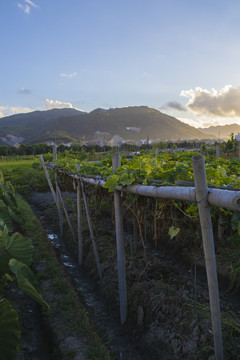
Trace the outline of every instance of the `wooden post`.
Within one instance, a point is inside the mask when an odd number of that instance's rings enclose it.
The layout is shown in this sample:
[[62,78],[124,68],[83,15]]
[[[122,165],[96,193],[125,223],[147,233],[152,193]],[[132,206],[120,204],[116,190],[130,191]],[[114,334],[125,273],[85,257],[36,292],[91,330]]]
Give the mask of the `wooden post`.
[[[114,199],[115,217],[116,237],[117,255],[118,277],[119,291],[120,313],[121,324],[125,323],[127,319],[127,290],[126,281],[125,258],[124,240],[123,221],[123,214],[121,196],[118,190],[114,190]],[[113,170],[120,166],[120,154],[114,154],[112,158]]]
[[91,219],[90,212],[85,191],[83,182],[81,177],[80,176],[80,181],[81,185],[82,193],[83,198],[86,212],[87,219],[90,233],[90,235],[92,242],[93,249],[95,257],[95,261],[97,266],[98,272],[101,281],[102,277],[102,273],[101,266],[98,254],[96,243],[96,241],[94,233]]
[[218,144],[216,147],[216,158],[220,158],[220,147]]
[[[46,176],[51,192],[55,203],[57,207],[57,199],[56,194],[55,192],[50,178],[46,167],[43,159],[42,155],[40,155],[40,159]],[[75,239],[75,235],[69,218],[64,202],[62,198],[60,190],[58,186],[57,185],[57,190],[59,198],[63,207],[65,215],[67,219],[72,235],[74,241],[76,241]]]
[[[78,233],[78,259],[79,265],[82,265],[83,261],[83,247],[82,230],[81,226],[82,220],[81,222],[82,217],[81,204],[81,187],[80,180],[78,180],[77,185],[77,215]],[[78,163],[77,167],[77,171],[81,170],[80,169],[80,165]]]
[[45,175],[48,182],[48,184],[50,188],[54,201],[57,207],[57,201],[56,194],[52,185],[52,183],[47,170],[44,162],[43,157],[44,156],[40,155],[40,159],[42,164]]
[[68,224],[72,235],[73,241],[76,242],[76,238],[71,222],[69,217],[67,211],[64,201],[61,194],[60,188],[57,185],[57,192],[63,208]]
[[[56,198],[57,202],[56,204],[58,212],[59,219],[60,235],[61,237],[63,234],[63,221],[61,209],[60,204],[58,192],[58,176],[57,172],[55,172],[55,176],[56,192]],[[56,162],[57,159],[57,154],[56,137],[56,133],[55,136],[55,144],[53,146],[53,157]]]
[[223,360],[223,355],[222,336],[221,323],[220,306],[219,295],[217,274],[214,242],[212,224],[209,204],[207,200],[208,196],[208,190],[205,172],[204,160],[202,155],[195,155],[192,159],[193,168],[196,192],[196,200],[198,204],[202,235],[205,258],[207,276],[209,292],[211,314],[215,351],[215,356],[216,360]]

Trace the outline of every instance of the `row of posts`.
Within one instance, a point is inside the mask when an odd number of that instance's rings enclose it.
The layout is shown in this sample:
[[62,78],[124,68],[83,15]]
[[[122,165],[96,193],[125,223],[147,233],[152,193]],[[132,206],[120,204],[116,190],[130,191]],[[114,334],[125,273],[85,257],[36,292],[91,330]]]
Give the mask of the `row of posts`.
[[[202,234],[208,284],[213,333],[215,349],[215,356],[217,360],[223,360],[222,334],[221,327],[220,306],[218,284],[214,243],[213,231],[209,204],[208,201],[208,189],[206,179],[204,161],[202,155],[195,155],[192,159],[196,193],[196,200],[198,205]],[[123,211],[121,194],[119,190],[114,190],[114,200],[115,218],[116,236],[117,258],[118,277],[120,316],[121,324],[125,323],[127,319],[127,294],[126,277],[123,220]],[[82,194],[85,207],[96,263],[100,279],[102,279],[102,273],[96,245],[96,240],[94,235],[92,223],[86,195],[82,178],[79,175],[77,186],[77,202],[78,224],[78,256],[79,264],[82,265],[83,261],[83,245],[81,229],[81,208],[80,203]],[[55,175],[56,187],[56,193],[54,190],[45,165],[42,156],[40,156],[43,167],[58,210],[60,225],[60,231],[62,235],[62,223],[61,204],[63,208],[75,242],[75,237],[57,182],[57,175]],[[117,169],[120,165],[120,154],[114,154],[112,161],[113,169]]]

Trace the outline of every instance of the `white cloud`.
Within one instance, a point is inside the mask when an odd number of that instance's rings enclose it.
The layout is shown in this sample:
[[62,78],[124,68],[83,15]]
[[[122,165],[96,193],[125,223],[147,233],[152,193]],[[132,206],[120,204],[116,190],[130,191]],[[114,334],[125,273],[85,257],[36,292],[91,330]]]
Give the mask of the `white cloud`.
[[44,102],[45,108],[48,110],[56,108],[60,109],[65,108],[73,108],[72,104],[67,102],[62,102],[57,100],[53,100],[45,99]]
[[22,89],[18,90],[18,93],[25,95],[27,95],[31,94],[31,90],[30,90],[26,88],[20,88]]
[[69,74],[65,73],[61,73],[60,76],[63,77],[71,78],[76,76],[79,74],[76,72],[74,72]]
[[31,6],[36,8],[39,7],[38,5],[34,3],[30,0],[24,0],[27,4],[31,5]]
[[19,113],[26,113],[34,111],[34,110],[28,107],[23,107],[5,106],[0,106],[0,117],[3,117],[16,114]]
[[33,109],[26,107],[10,107],[10,111],[12,114],[21,113],[26,113],[34,111]]
[[211,91],[197,87],[193,90],[194,89],[187,90],[183,90],[180,95],[189,98],[189,100],[186,106],[189,110],[195,113],[200,117],[217,117],[234,118],[240,116],[240,87],[234,88],[230,85],[226,85],[225,87],[218,91],[213,88]]
[[22,0],[25,2],[23,3],[19,3],[17,4],[19,8],[23,10],[26,14],[30,14],[31,8],[32,7],[36,8],[40,6],[36,4],[33,1],[29,0]]
[[30,6],[26,4],[24,4],[18,3],[18,7],[23,10],[26,14],[30,14]]

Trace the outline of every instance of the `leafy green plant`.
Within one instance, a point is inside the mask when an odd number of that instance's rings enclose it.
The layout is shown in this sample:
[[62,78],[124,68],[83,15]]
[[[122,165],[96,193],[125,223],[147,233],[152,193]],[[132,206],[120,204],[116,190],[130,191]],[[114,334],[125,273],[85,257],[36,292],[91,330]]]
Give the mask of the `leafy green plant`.
[[[13,232],[14,223],[23,223],[23,218],[20,214],[17,203],[14,190],[10,183],[4,183],[2,174],[0,172],[0,275],[12,281],[12,277],[15,276],[20,290],[31,297],[43,306],[44,308],[49,309],[48,304],[43,300],[37,280],[29,267],[33,261],[33,248],[31,240],[25,237],[18,232]],[[20,332],[16,312],[7,300],[1,297],[0,302],[0,341],[1,355],[5,359],[14,359],[19,347],[20,337]]]

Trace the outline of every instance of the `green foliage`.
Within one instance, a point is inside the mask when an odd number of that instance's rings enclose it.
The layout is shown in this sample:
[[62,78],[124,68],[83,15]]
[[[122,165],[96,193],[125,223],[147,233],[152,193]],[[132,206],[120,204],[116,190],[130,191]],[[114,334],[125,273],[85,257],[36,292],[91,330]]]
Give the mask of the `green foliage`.
[[44,301],[41,294],[39,285],[35,277],[35,276],[29,267],[20,261],[19,261],[15,259],[11,259],[9,263],[10,270],[15,274],[17,279],[18,285],[21,291],[32,298],[36,301],[46,309],[48,310],[49,308],[48,304]]
[[173,226],[172,225],[169,229],[168,233],[171,239],[172,239],[180,232],[180,228],[176,228]]
[[21,335],[18,321],[18,317],[16,312],[11,305],[6,299],[0,299],[0,343],[1,359],[8,360],[12,360],[16,358],[16,354],[19,349],[20,343],[20,339]]
[[[12,276],[8,275],[13,273],[16,277],[20,290],[34,299],[45,308],[49,309],[48,305],[43,299],[36,279],[29,267],[32,263],[33,259],[33,248],[31,240],[23,236],[18,232],[13,233],[14,224],[18,223],[23,224],[23,218],[20,213],[14,190],[12,186],[9,182],[4,183],[4,178],[0,171],[0,275],[4,276],[8,279],[12,280]],[[19,347],[20,334],[16,312],[6,299],[0,299],[0,342],[1,356],[5,359],[13,360]]]

